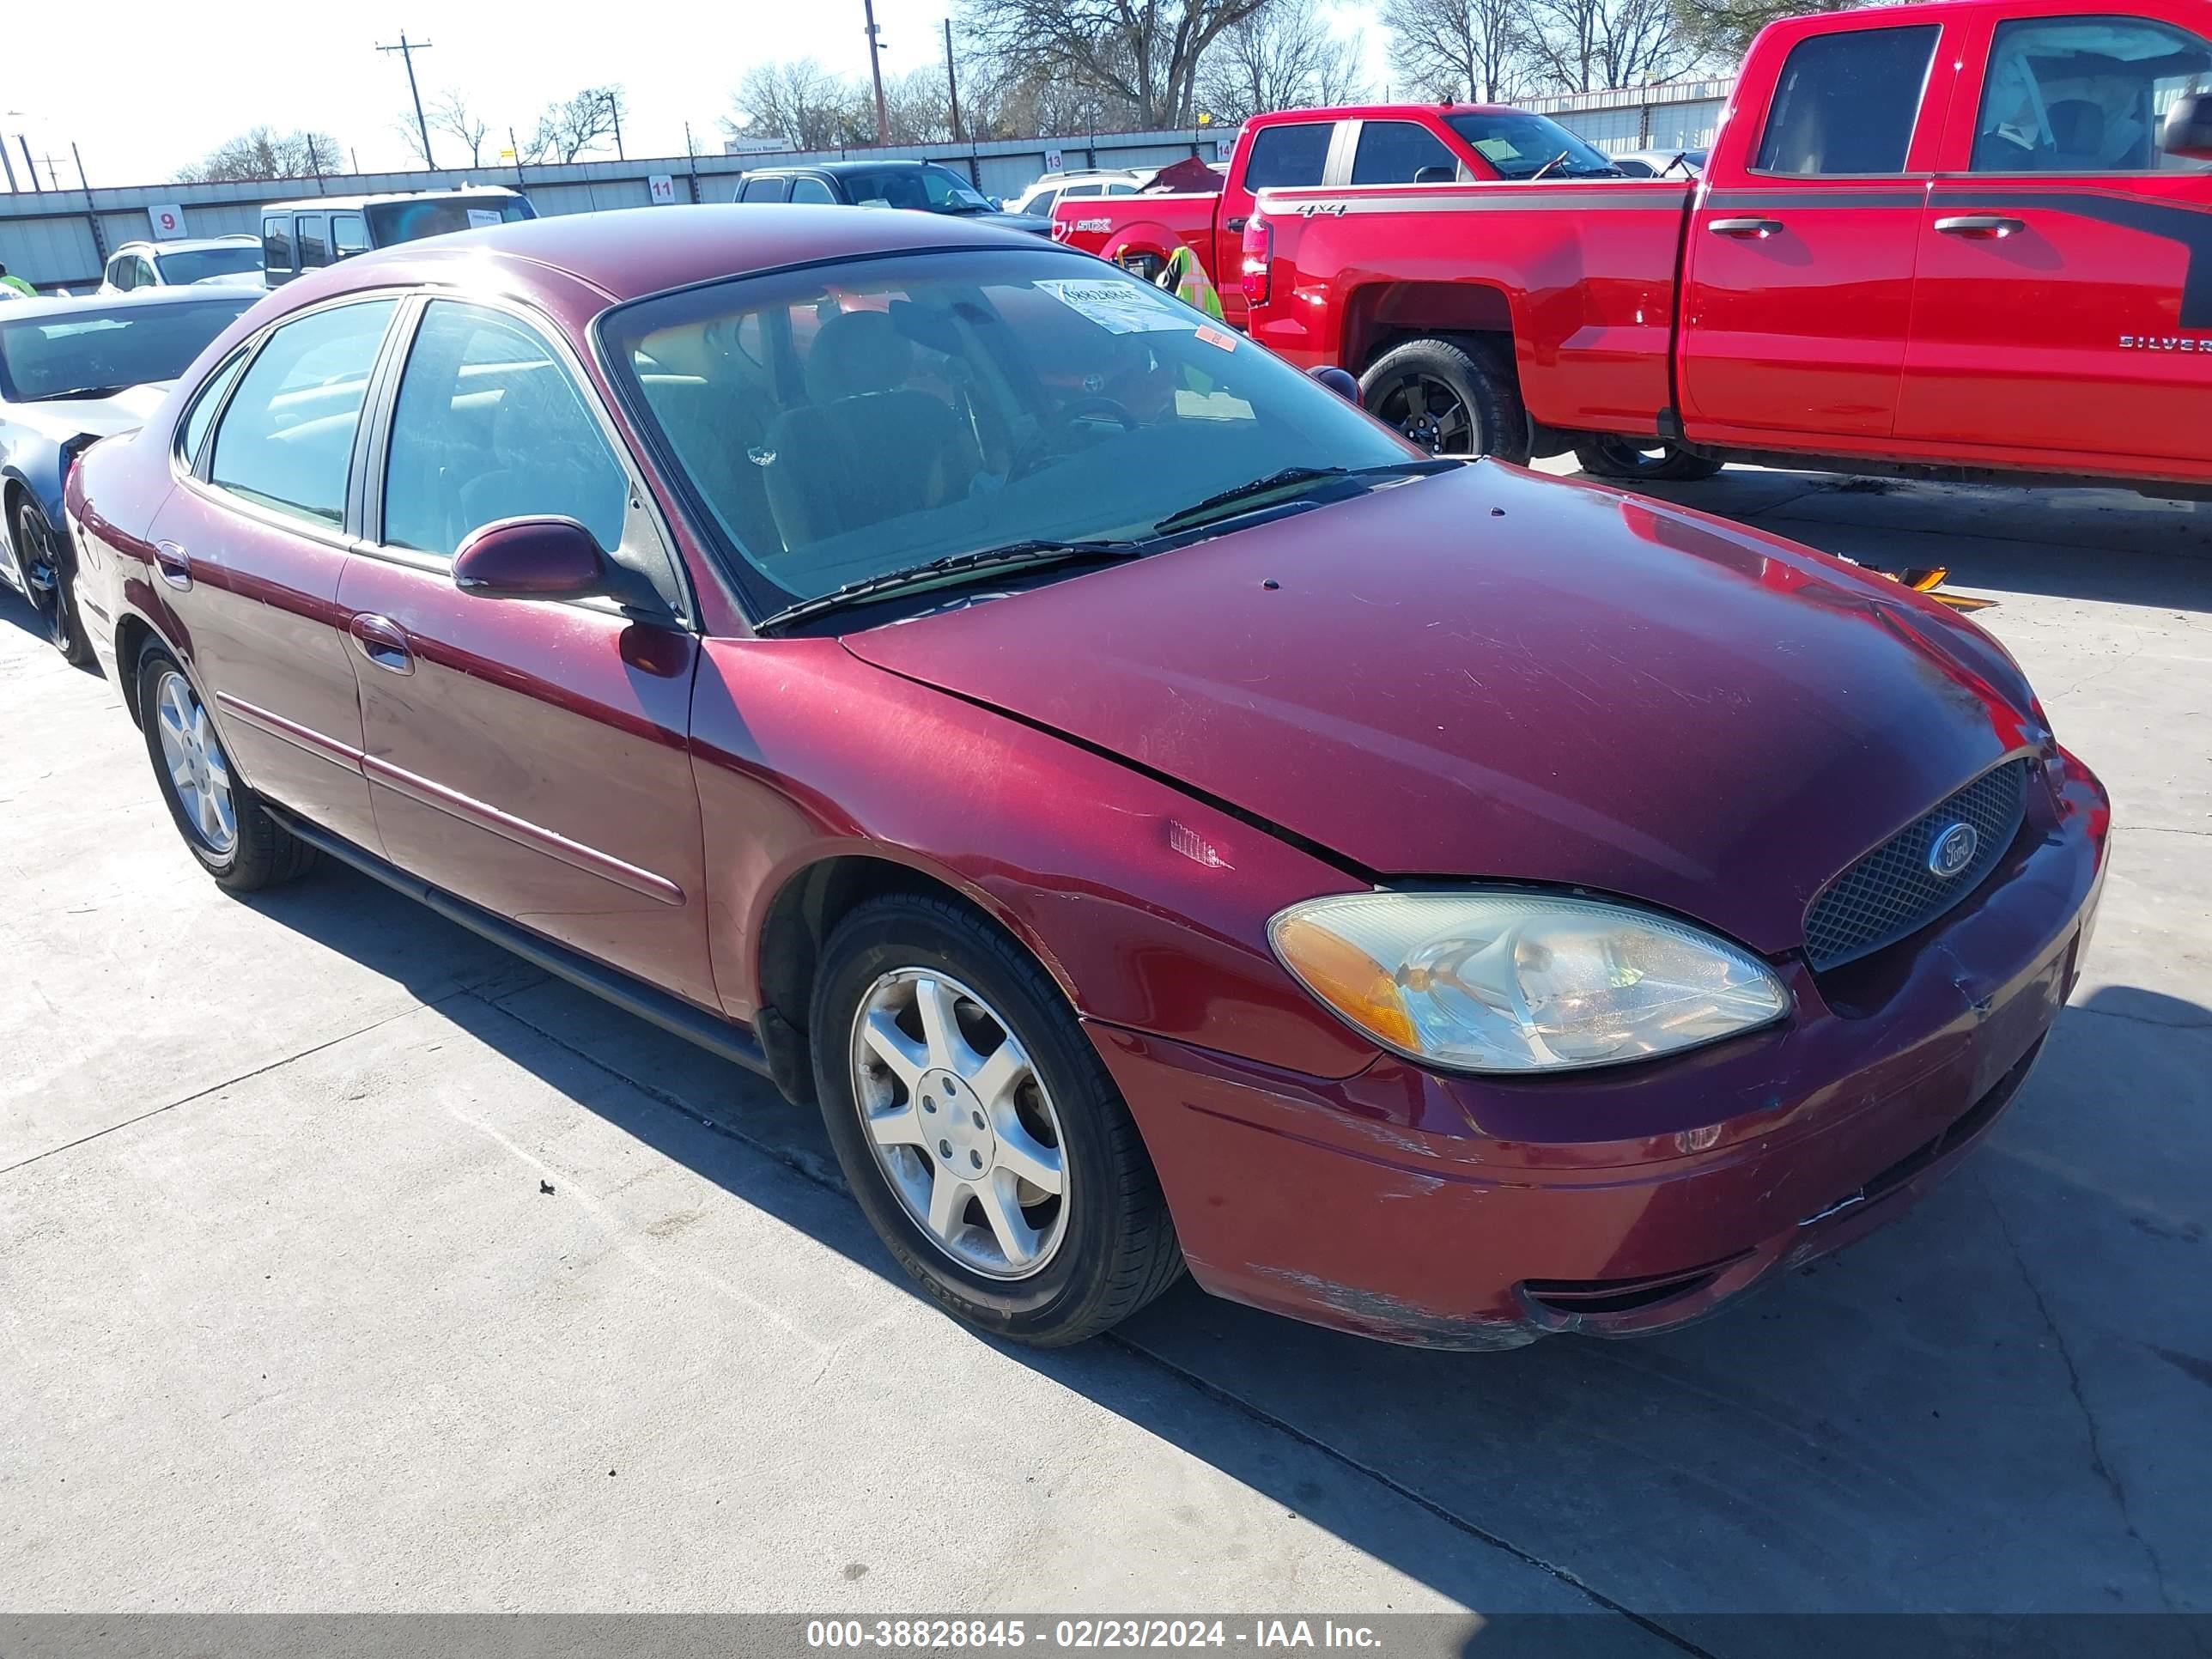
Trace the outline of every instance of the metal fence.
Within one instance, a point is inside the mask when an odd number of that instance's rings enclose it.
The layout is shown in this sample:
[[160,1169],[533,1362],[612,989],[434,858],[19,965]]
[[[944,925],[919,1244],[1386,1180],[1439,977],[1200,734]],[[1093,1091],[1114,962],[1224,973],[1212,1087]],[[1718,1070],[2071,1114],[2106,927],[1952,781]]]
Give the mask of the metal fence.
[[1733,85],[1733,78],[1717,78],[1522,100],[1522,107],[1548,114],[1595,148],[1611,155],[1648,149],[1687,149],[1711,145]]
[[343,196],[501,183],[523,188],[545,216],[672,202],[729,203],[746,170],[855,156],[923,159],[947,164],[993,197],[1012,197],[1045,172],[1087,167],[1156,168],[1198,154],[1211,161],[1227,150],[1231,137],[1184,130],[841,151],[718,155],[520,167],[509,162],[469,169],[421,170],[234,184],[149,185],[0,193],[0,263],[36,286],[79,288],[98,283],[108,255],[123,242],[154,237],[155,213],[181,209],[168,235],[208,236],[259,231],[259,209],[267,203],[324,195]]

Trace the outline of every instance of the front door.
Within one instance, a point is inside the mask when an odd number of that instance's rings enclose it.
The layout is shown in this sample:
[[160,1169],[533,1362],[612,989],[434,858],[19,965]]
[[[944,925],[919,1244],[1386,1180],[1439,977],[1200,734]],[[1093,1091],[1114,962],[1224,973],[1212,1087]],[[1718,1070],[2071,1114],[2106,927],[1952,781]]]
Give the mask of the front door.
[[1898,425],[1899,438],[2003,448],[2014,458],[2094,468],[2106,456],[2133,471],[2161,459],[2203,465],[2212,382],[2212,166],[2165,155],[2159,145],[2164,109],[2181,92],[2212,84],[2212,48],[2201,36],[2166,22],[2117,15],[2062,15],[2006,17],[1975,44],[1978,87],[1954,107],[1944,173],[1936,179],[1921,222],[1917,289]]
[[[1937,70],[1943,23],[1866,27],[1824,18],[1826,32],[1803,38],[1789,51],[1766,102],[1767,116],[1742,165],[1706,190],[1692,215],[1685,259],[1680,392],[1685,418],[1704,434],[1741,442],[1887,436],[1893,429],[1910,317],[1916,244],[1949,82]],[[1744,107],[1756,108],[1756,88],[1738,93]]]
[[365,766],[386,856],[422,878],[568,946],[709,1006],[718,1006],[706,959],[703,854],[688,741],[689,701],[697,650],[690,633],[629,619],[608,603],[484,599],[462,593],[450,579],[450,558],[472,530],[501,519],[546,515],[576,519],[618,560],[647,572],[678,605],[682,595],[655,525],[580,377],[534,325],[502,310],[439,299],[424,307],[399,381],[366,546],[349,562],[340,592],[360,690]]
[[349,651],[338,624],[337,594],[349,554],[344,530],[365,395],[398,302],[376,298],[312,310],[276,328],[247,362],[225,404],[231,374],[215,376],[183,427],[193,475],[171,494],[152,526],[161,596],[175,616],[179,645],[218,726],[225,751],[252,787],[348,838],[374,848],[375,832],[359,758],[361,725]]

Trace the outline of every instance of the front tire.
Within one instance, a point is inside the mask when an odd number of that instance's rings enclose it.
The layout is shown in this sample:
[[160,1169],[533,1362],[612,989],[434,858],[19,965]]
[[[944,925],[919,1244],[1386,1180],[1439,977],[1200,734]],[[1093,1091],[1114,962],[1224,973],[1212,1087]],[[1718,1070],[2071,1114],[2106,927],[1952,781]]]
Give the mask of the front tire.
[[64,544],[37,503],[26,501],[19,506],[13,537],[19,580],[46,629],[50,641],[70,665],[82,667],[90,663],[94,655],[75,601],[71,568]]
[[1574,453],[1583,472],[1593,477],[1626,483],[1698,482],[1711,478],[1722,471],[1723,463],[1683,451],[1671,443],[1650,442],[1611,434],[1593,436],[1576,444]]
[[1486,343],[1431,337],[1413,340],[1396,347],[1376,361],[1360,377],[1363,407],[1431,454],[1495,457],[1522,465],[1529,460],[1533,444],[1528,422],[1508,358]]
[[1039,1346],[1067,1345],[1099,1334],[1142,1308],[1179,1277],[1182,1261],[1158,1182],[1127,1109],[1053,982],[1031,957],[974,912],[942,897],[894,893],[860,905],[835,928],[823,953],[810,1016],[817,1090],[830,1137],[857,1202],[895,1257],[926,1293],[955,1316],[990,1334]]
[[167,649],[149,643],[137,666],[137,707],[157,785],[190,851],[221,887],[231,892],[248,892],[293,879],[313,866],[315,850],[292,836],[265,811],[258,794],[235,773],[198,693]]

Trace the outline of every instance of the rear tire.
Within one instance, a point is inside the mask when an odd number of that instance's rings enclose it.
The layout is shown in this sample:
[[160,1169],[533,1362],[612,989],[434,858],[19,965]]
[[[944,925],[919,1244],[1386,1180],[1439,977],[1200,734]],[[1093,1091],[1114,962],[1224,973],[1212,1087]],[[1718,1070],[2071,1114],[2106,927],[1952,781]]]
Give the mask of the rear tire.
[[1376,361],[1359,378],[1364,408],[1431,453],[1443,455],[1491,455],[1521,465],[1528,463],[1533,435],[1507,355],[1488,343],[1431,337],[1401,343]]
[[893,893],[860,904],[836,927],[824,950],[811,1005],[811,1030],[817,1095],[829,1134],[856,1201],[902,1267],[945,1310],[988,1334],[1036,1346],[1063,1346],[1097,1335],[1145,1306],[1180,1277],[1183,1261],[1158,1178],[1127,1106],[1049,975],[1018,945],[974,912],[943,896]]
[[19,506],[13,538],[18,578],[26,595],[45,626],[50,641],[71,666],[83,667],[93,660],[92,647],[82,626],[73,592],[73,563],[63,542],[37,503],[26,501]]
[[1674,483],[1705,481],[1719,473],[1724,464],[1683,451],[1669,442],[1643,443],[1636,439],[1608,434],[1590,437],[1577,443],[1574,452],[1583,471],[1589,476],[1627,483]]
[[316,850],[289,834],[263,806],[260,797],[236,775],[197,690],[171,653],[159,643],[149,643],[137,665],[137,701],[144,737],[159,788],[183,839],[195,858],[224,890],[240,894],[292,880],[314,866]]

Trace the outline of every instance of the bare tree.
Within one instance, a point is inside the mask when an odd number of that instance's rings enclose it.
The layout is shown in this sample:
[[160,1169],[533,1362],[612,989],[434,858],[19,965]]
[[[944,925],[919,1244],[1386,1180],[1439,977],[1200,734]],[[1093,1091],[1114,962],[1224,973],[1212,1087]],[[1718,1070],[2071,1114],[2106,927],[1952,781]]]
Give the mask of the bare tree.
[[534,163],[572,163],[587,149],[614,133],[621,114],[628,112],[628,105],[620,87],[605,86],[584,88],[572,96],[550,106],[542,115],[526,145],[526,161]]
[[932,67],[915,70],[884,82],[888,126],[884,141],[893,145],[919,145],[948,141],[951,136],[950,95],[945,78],[940,70]]
[[303,178],[338,169],[344,151],[331,135],[302,130],[283,132],[259,125],[221,144],[198,162],[180,170],[175,177],[179,182],[258,181]]
[[1863,0],[1674,0],[1673,11],[1686,46],[1698,63],[1720,70],[1733,69],[1755,35],[1768,24],[1784,17],[1809,11],[1827,11],[1848,9]]
[[796,150],[819,150],[866,142],[872,137],[872,111],[856,83],[830,74],[811,58],[757,66],[745,75],[732,95],[732,110],[720,124],[731,137],[786,138]]
[[469,166],[475,168],[483,165],[482,151],[489,131],[489,123],[471,110],[462,90],[451,87],[440,94],[427,113],[428,121],[433,129],[459,139],[469,150]]
[[1645,84],[1678,74],[1693,61],[1697,52],[1686,42],[1668,0],[1529,0],[1534,24],[1533,49],[1549,90],[1579,92]]
[[1225,29],[1270,3],[1272,0],[964,0],[963,22],[975,43],[1005,64],[1019,63],[1041,80],[1081,88],[1130,109],[1135,119],[1149,127],[1182,126],[1193,120],[1200,62]]
[[1485,102],[1510,102],[1528,92],[1533,66],[1533,34],[1523,0],[1386,0],[1382,17],[1392,37],[1391,62],[1408,92],[1429,98],[1465,98]]
[[1310,0],[1271,0],[1269,4],[1224,28],[1207,53],[1200,70],[1200,94],[1205,109],[1226,127],[1265,111],[1352,102],[1358,97],[1361,46],[1357,37],[1335,38]]

